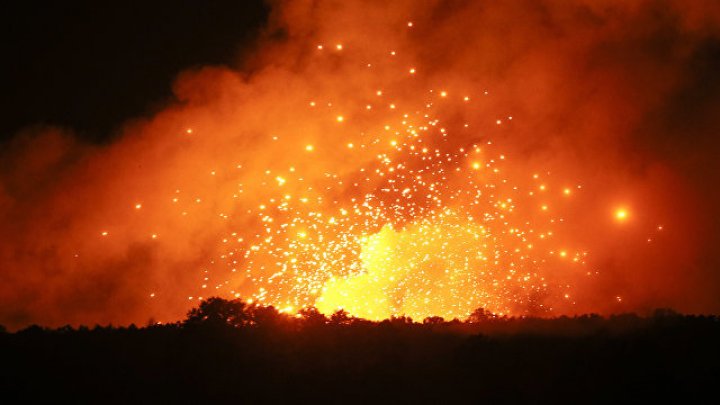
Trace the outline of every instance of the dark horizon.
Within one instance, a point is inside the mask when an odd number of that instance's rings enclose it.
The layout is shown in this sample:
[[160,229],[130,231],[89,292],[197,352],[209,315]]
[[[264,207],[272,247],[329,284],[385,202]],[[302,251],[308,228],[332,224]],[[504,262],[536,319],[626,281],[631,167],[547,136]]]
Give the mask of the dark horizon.
[[420,326],[447,327],[454,333],[469,335],[503,336],[517,334],[532,334],[556,336],[580,336],[596,334],[602,331],[616,333],[628,333],[661,320],[702,319],[712,323],[720,322],[718,314],[682,314],[671,308],[657,308],[642,314],[630,312],[603,315],[592,313],[547,317],[527,315],[516,316],[495,314],[483,308],[477,308],[465,318],[446,319],[439,316],[430,316],[423,319],[414,319],[403,314],[379,320],[371,320],[355,316],[341,309],[329,314],[323,314],[314,307],[301,308],[295,316],[271,305],[263,305],[239,298],[227,299],[220,297],[209,297],[190,309],[182,320],[160,321],[150,317],[145,324],[114,324],[76,325],[67,324],[53,327],[34,323],[12,331],[0,324],[0,332],[22,335],[37,332],[65,332],[110,329],[144,329],[156,327],[206,327],[211,328],[224,327],[236,329],[262,327],[276,327],[280,324],[311,323],[339,326],[359,325],[376,326],[391,324]]
[[716,317],[693,317],[662,310],[647,318],[625,315],[604,318],[596,316],[548,319],[501,319],[480,312],[469,323],[445,322],[430,318],[419,324],[400,318],[378,322],[360,321],[340,312],[328,317],[308,309],[296,317],[237,301],[209,299],[190,312],[182,323],[136,327],[61,328],[54,330],[32,327],[12,335],[0,331],[0,353],[5,361],[0,380],[1,398],[11,402],[55,402],[59,400],[86,403],[228,402],[285,403],[289,401],[321,403],[454,402],[531,403],[648,403],[669,401],[704,402],[717,396],[713,386],[720,372],[717,340],[720,336],[720,319]]

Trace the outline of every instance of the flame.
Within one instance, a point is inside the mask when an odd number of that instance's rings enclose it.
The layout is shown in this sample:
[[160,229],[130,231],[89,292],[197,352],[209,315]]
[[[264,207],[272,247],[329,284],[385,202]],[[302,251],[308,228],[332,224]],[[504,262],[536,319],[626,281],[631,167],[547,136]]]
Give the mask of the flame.
[[342,278],[333,278],[324,285],[322,294],[316,302],[317,308],[324,313],[330,313],[342,309],[356,316],[374,320],[379,320],[398,315],[407,315],[419,320],[429,316],[442,316],[446,318],[465,317],[476,307],[491,307],[497,311],[503,311],[503,297],[508,293],[501,288],[506,283],[493,281],[496,275],[483,252],[486,247],[487,232],[482,226],[466,223],[453,214],[453,220],[425,223],[414,223],[397,232],[389,224],[362,243],[362,272]]

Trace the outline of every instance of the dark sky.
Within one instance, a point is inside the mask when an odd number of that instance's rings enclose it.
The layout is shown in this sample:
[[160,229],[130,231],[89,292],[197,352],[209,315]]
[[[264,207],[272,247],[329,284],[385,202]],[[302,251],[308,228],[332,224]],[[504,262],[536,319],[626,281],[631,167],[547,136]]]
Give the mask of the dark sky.
[[0,13],[0,47],[4,60],[0,77],[0,105],[4,106],[0,127],[0,139],[6,140],[23,127],[35,124],[58,125],[71,128],[87,141],[102,141],[111,137],[113,129],[127,119],[153,112],[171,96],[171,85],[175,75],[185,68],[209,64],[235,64],[255,38],[267,18],[269,8],[260,0],[167,1],[131,2],[111,0],[107,1],[34,2],[17,2]]

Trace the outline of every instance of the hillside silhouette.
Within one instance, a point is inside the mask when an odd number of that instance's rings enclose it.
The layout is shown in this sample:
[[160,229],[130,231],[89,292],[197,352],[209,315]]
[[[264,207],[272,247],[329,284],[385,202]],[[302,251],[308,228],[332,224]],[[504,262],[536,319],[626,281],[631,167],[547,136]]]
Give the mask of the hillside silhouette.
[[183,322],[121,327],[106,326],[48,329],[35,325],[11,334],[0,328],[0,355],[4,362],[0,374],[0,402],[5,403],[362,403],[644,403],[676,401],[684,403],[718,403],[716,384],[720,375],[720,320],[714,316],[685,316],[664,308],[647,317],[627,314],[605,317],[593,315],[547,319],[498,317],[479,308],[465,321],[428,318],[419,323],[402,316],[377,323],[355,318],[341,311],[327,317],[311,307],[291,316],[270,308],[240,301],[209,298],[190,311]]

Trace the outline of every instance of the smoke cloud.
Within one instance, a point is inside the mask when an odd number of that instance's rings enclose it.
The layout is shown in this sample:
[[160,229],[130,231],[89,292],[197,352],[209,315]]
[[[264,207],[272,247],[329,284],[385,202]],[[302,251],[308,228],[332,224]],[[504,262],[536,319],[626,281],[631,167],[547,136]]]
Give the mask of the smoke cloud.
[[[48,325],[140,322],[178,319],[201,297],[235,294],[258,295],[257,287],[246,280],[242,251],[227,248],[264,233],[258,205],[273,198],[278,177],[302,172],[302,180],[283,183],[283,192],[296,197],[312,188],[321,208],[355,197],[350,186],[324,189],[329,175],[344,178],[374,163],[376,155],[354,153],[346,145],[371,140],[406,110],[420,108],[431,90],[447,92],[447,101],[433,106],[450,134],[446,143],[460,147],[490,140],[507,155],[511,171],[517,178],[537,172],[552,175],[556,187],[581,185],[571,205],[563,208],[563,238],[589,254],[579,271],[557,277],[574,285],[572,304],[555,303],[556,313],[645,311],[661,306],[688,312],[720,311],[720,265],[715,250],[720,240],[716,208],[720,204],[717,130],[720,126],[720,6],[714,1],[581,1],[518,1],[275,2],[268,25],[254,55],[235,67],[206,66],[180,73],[173,86],[175,101],[151,118],[127,122],[111,145],[84,145],[68,131],[47,127],[28,128],[14,137],[0,152],[0,314],[0,322],[14,329],[34,322]],[[615,216],[620,206],[629,213],[621,224]],[[377,184],[364,183],[362,193],[371,192]]]

